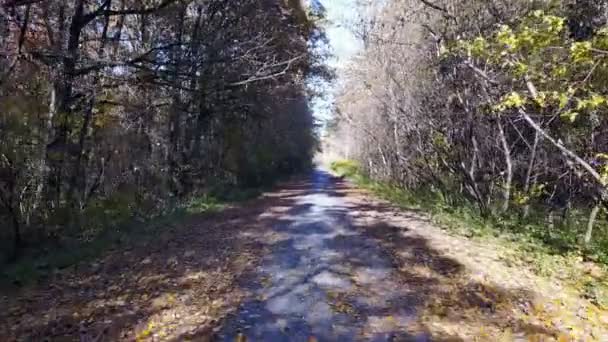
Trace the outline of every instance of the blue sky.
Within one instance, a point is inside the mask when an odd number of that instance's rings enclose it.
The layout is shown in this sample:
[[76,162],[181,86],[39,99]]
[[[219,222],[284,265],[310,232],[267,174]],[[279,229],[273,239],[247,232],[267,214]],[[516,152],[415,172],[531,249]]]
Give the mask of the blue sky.
[[[361,43],[353,34],[349,28],[356,19],[358,15],[357,11],[356,0],[316,0],[326,9],[326,24],[324,28],[328,39],[331,51],[333,55],[327,62],[330,67],[335,68],[337,74],[339,79],[341,69],[343,69],[352,57],[356,55],[361,48]],[[331,117],[331,110],[334,97],[335,84],[323,84],[325,96],[322,98],[313,100],[312,105],[315,115],[319,121],[324,122]]]
[[352,33],[349,27],[358,15],[355,0],[320,0],[326,10],[328,23],[326,28],[326,32],[337,60],[331,62],[338,67],[345,63],[361,49],[360,43]]

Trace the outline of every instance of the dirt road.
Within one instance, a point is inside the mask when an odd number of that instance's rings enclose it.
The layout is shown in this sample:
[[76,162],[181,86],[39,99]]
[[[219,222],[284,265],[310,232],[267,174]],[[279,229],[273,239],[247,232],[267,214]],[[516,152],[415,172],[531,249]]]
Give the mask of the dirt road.
[[98,259],[57,271],[41,284],[2,297],[0,303],[0,341],[7,341],[273,341],[498,341],[607,340],[608,318],[594,313],[589,302],[564,290],[559,282],[537,277],[524,267],[511,266],[504,262],[505,255],[498,245],[450,235],[438,228],[422,213],[400,210],[318,169],[308,176],[285,184],[259,198],[213,214],[196,215],[153,230],[152,238],[136,243],[121,244]]
[[411,210],[403,211],[322,171],[315,171],[307,180],[293,183],[268,196],[289,201],[288,205],[270,208],[263,216],[276,218],[271,228],[272,242],[267,241],[268,252],[251,276],[244,279],[241,285],[250,294],[237,310],[229,315],[215,339],[221,341],[245,339],[252,341],[494,341],[608,341],[608,317],[591,303],[563,287],[559,280],[538,277],[523,265],[510,265],[509,250],[488,240],[479,241],[451,235],[433,224],[427,215]]
[[[226,323],[219,336],[222,341],[234,341],[239,333],[254,341],[306,341],[312,337],[323,341],[352,340],[364,337],[376,341],[386,341],[398,337],[413,337],[405,333],[408,324],[415,320],[415,305],[416,299],[402,283],[390,257],[379,243],[356,228],[350,215],[351,211],[358,210],[356,206],[344,199],[340,183],[325,172],[315,171],[309,181],[280,192],[278,196],[294,200],[293,206],[279,215],[279,221],[272,228],[276,235],[276,242],[272,245],[270,254],[265,256],[254,277],[242,284],[253,294]],[[426,336],[422,334],[414,339],[425,342]]]

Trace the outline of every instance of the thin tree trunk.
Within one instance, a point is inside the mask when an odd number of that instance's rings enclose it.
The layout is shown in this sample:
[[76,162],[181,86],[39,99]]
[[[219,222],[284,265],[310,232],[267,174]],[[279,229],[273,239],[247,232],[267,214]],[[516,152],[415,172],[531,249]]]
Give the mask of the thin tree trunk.
[[11,208],[11,214],[13,223],[14,237],[14,247],[12,259],[15,260],[18,258],[22,248],[23,244],[21,233],[21,229],[19,220],[15,212]]
[[87,155],[85,148],[86,139],[89,133],[90,124],[92,119],[94,103],[95,99],[93,97],[86,112],[79,135],[78,150],[76,160],[74,164],[69,184],[69,188],[67,196],[68,200],[71,201],[74,208],[81,208],[82,204],[82,197],[77,200],[75,196],[76,189],[79,187],[83,190],[83,197],[84,195],[85,187],[81,184],[79,184],[82,177],[83,169],[83,159],[86,159]]
[[70,122],[73,112],[72,106],[73,98],[73,85],[75,77],[75,71],[80,55],[80,38],[82,33],[83,25],[82,19],[84,15],[84,0],[74,0],[74,13],[72,17],[68,31],[68,39],[67,48],[64,53],[60,47],[58,49],[63,55],[63,64],[62,73],[57,84],[56,95],[58,99],[58,111],[62,116],[62,121],[57,133],[55,144],[60,148],[61,156],[55,166],[53,171],[56,184],[56,202],[61,204],[63,191],[62,187],[64,172],[64,168],[67,163],[68,153],[68,143],[71,130]]
[[201,155],[201,149],[202,135],[205,127],[205,123],[206,123],[209,116],[209,111],[205,105],[205,99],[201,97],[199,100],[199,107],[196,120],[196,127],[193,136],[194,141],[192,145],[191,153],[190,154],[191,158],[199,158]]
[[13,248],[12,255],[10,255],[10,260],[15,261],[18,257],[23,246],[23,242],[21,232],[21,227],[20,220],[18,214],[13,206],[14,185],[11,181],[10,192],[9,196],[5,196],[0,192],[0,201],[7,211],[10,216],[13,226]]
[[383,177],[385,177],[388,175],[390,178],[391,172],[391,168],[386,157],[386,155],[383,148],[379,145],[377,147],[378,151],[380,154],[384,167]]
[[599,214],[601,206],[599,204],[595,205],[591,212],[588,220],[586,233],[584,239],[584,245],[587,246],[590,244],[592,238],[593,228],[598,214]]
[[53,120],[57,112],[57,100],[56,87],[51,85],[50,90],[50,96],[48,116],[45,125],[42,130],[42,140],[40,144],[40,165],[38,169],[39,174],[38,177],[38,182],[32,206],[32,211],[36,212],[41,201],[44,188],[48,181],[49,170],[48,161],[47,163],[48,155],[47,147],[50,142],[50,138],[52,134],[53,126]]
[[[476,166],[479,153],[479,146],[477,140],[474,135],[471,135],[471,140],[473,147],[473,155],[471,164],[469,168],[467,169],[463,161],[461,162],[460,167],[461,171],[464,175],[465,183],[468,183],[470,189],[469,191],[473,196],[478,205],[480,212],[481,216],[485,217],[489,216],[490,213],[487,205],[483,199],[479,186],[475,178]],[[444,165],[448,165],[447,161],[443,157],[441,159]]]
[[[529,196],[532,195],[530,191],[532,186],[536,183],[536,178],[532,179],[532,174],[534,166],[536,161],[536,157],[538,145],[540,139],[540,135],[538,131],[535,131],[534,141],[531,152],[530,161],[528,165],[524,187],[524,193]],[[530,209],[530,198],[524,205],[522,217],[526,219],[529,215]]]
[[501,213],[504,213],[508,211],[510,203],[512,182],[513,176],[513,169],[511,156],[510,149],[504,130],[499,118],[497,121],[498,122],[499,134],[503,150],[506,166],[506,176],[505,182],[503,186],[503,203],[501,207]]
[[[182,182],[180,172],[180,166],[183,162],[180,150],[180,145],[182,125],[182,98],[180,88],[181,84],[180,76],[180,72],[184,55],[180,49],[173,49],[172,56],[175,60],[175,64],[173,70],[172,80],[176,86],[172,91],[172,103],[170,111],[169,124],[169,152],[168,156],[169,170],[169,176],[171,180],[172,192],[176,194],[181,194],[182,190]],[[177,44],[181,47],[184,31],[184,24],[183,20],[179,20],[177,26]],[[180,17],[184,17],[186,13],[186,8],[182,7],[180,13]]]

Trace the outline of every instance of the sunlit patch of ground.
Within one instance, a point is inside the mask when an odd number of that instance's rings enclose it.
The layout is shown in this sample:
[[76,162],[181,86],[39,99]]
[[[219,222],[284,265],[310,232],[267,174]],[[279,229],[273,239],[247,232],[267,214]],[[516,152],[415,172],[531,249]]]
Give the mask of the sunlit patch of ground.
[[378,240],[392,255],[395,265],[400,271],[404,286],[411,289],[419,301],[417,306],[418,322],[411,325],[414,331],[426,331],[432,340],[499,341],[608,341],[608,312],[600,308],[557,279],[540,277],[525,267],[511,265],[508,261],[508,250],[503,246],[490,240],[477,241],[457,236],[453,236],[431,224],[430,220],[423,214],[398,210],[387,203],[374,198],[366,192],[352,189],[346,189],[347,198],[357,209],[354,213],[354,222],[364,231]]

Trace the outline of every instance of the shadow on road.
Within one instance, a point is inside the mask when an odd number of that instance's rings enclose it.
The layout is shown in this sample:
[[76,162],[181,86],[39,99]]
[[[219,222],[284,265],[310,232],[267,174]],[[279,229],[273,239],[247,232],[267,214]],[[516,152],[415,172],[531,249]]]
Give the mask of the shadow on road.
[[524,291],[508,291],[494,285],[471,280],[464,266],[433,248],[426,239],[410,232],[408,228],[391,224],[394,211],[388,204],[348,200],[355,192],[346,182],[317,170],[310,177],[288,183],[261,198],[210,216],[192,217],[180,227],[170,227],[153,242],[109,252],[103,260],[58,275],[47,284],[19,297],[19,302],[11,301],[0,320],[7,323],[0,331],[3,340],[75,340],[100,336],[99,341],[134,340],[205,341],[209,340],[230,341],[247,339],[251,341],[307,341],[314,337],[317,341],[358,340],[383,341],[458,341],[471,335],[494,341],[499,334],[557,336],[559,332],[526,322],[513,313],[532,308],[532,295]]
[[423,237],[412,234],[407,227],[397,227],[390,224],[393,208],[383,203],[358,203],[344,200],[352,190],[344,181],[318,171],[304,187],[300,182],[296,189],[287,187],[285,191],[291,199],[295,199],[295,205],[277,218],[279,222],[273,229],[281,235],[280,241],[270,246],[271,252],[242,286],[249,289],[251,297],[223,322],[223,329],[214,337],[218,341],[232,341],[242,335],[253,341],[306,341],[312,338],[322,341],[352,340],[391,341],[455,341],[471,335],[492,340],[499,336],[520,336],[541,335],[555,337],[559,332],[525,322],[512,313],[532,306],[532,295],[524,291],[508,291],[489,284],[471,281],[464,266],[433,248]]

